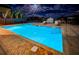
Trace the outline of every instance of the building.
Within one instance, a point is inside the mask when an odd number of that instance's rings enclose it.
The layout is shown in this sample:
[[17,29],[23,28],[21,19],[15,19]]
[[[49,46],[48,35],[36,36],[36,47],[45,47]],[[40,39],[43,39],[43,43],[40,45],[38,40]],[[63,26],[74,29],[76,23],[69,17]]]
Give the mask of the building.
[[48,18],[46,22],[49,23],[54,23],[54,19],[50,17],[51,18]]

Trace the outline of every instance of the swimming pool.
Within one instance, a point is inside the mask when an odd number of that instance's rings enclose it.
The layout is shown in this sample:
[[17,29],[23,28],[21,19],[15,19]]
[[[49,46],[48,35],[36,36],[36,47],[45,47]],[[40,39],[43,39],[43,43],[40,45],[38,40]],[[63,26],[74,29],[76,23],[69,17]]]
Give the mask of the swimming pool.
[[3,26],[4,29],[5,27],[5,29],[15,33],[19,35],[29,39],[30,40],[32,40],[39,43],[44,45],[55,50],[60,51],[58,52],[63,52],[63,45],[62,32],[61,28],[57,27],[53,27],[43,26],[38,26],[31,24],[22,24],[24,25],[20,25],[14,26],[16,25],[8,26]]

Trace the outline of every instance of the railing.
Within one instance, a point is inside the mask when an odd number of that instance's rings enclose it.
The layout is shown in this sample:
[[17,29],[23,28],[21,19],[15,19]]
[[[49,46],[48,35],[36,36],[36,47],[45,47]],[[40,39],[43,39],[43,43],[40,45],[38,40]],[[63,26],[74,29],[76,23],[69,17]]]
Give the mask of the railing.
[[26,23],[28,21],[26,19],[20,18],[7,18],[5,19],[0,19],[0,24],[13,24],[22,23]]

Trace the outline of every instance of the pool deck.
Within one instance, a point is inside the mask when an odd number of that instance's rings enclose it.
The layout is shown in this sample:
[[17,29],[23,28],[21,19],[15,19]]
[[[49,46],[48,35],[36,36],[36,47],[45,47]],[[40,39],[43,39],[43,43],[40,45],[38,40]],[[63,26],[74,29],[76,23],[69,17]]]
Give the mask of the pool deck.
[[63,34],[64,38],[64,54],[77,55],[79,55],[79,25],[75,25],[65,24],[67,25],[63,26],[64,30],[64,36]]
[[[79,30],[79,24],[78,26],[74,25],[64,24],[63,26],[59,26],[63,29],[63,41],[64,45],[63,43],[64,52],[63,53],[59,53],[59,52],[45,46],[33,41],[27,39],[17,35],[14,33],[9,31],[2,28],[0,28],[0,54],[16,55],[55,55],[66,54],[64,55],[68,54],[66,55],[71,54],[79,54],[79,42],[78,44],[79,40],[78,38],[79,36],[79,32],[78,34]],[[31,51],[31,48],[34,46],[38,47],[37,51],[35,52]],[[41,25],[42,27],[42,24],[38,24]],[[36,25],[38,25],[37,23]]]

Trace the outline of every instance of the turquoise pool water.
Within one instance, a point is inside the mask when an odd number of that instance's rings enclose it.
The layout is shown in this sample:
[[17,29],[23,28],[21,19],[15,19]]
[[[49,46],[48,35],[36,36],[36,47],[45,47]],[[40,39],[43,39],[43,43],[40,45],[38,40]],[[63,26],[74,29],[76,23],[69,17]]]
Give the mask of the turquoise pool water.
[[3,26],[4,29],[5,27],[5,29],[15,33],[19,35],[29,39],[30,40],[32,40],[39,43],[44,45],[55,50],[60,51],[58,52],[63,52],[63,45],[62,32],[61,28],[57,27],[53,27],[41,26],[37,26],[30,24],[22,24],[24,25],[10,26]]

